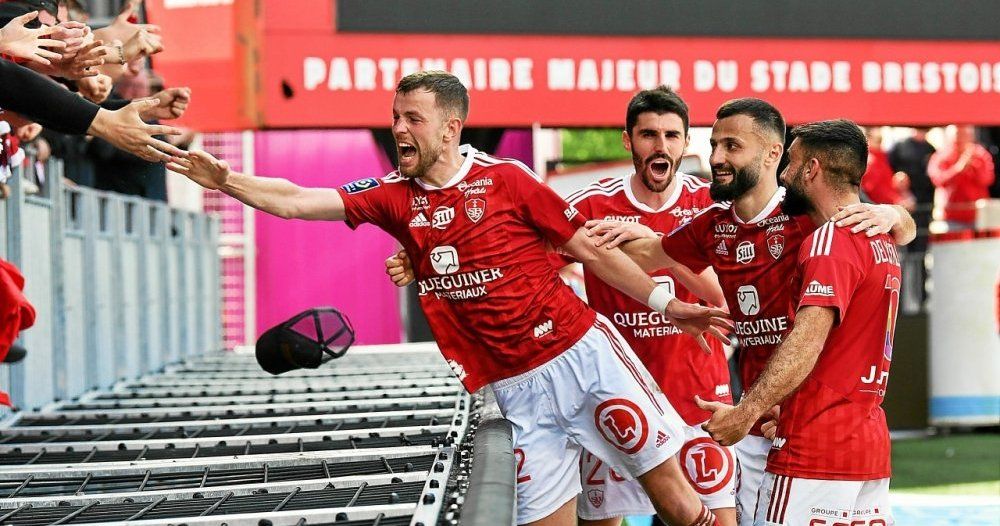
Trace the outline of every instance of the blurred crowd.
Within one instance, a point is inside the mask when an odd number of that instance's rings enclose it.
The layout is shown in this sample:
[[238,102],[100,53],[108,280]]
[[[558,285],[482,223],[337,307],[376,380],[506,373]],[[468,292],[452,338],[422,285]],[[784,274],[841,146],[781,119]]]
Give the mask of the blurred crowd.
[[[46,161],[53,156],[64,161],[65,183],[166,201],[166,170],[163,161],[182,155],[192,138],[191,132],[159,124],[183,115],[192,97],[188,87],[165,87],[164,82],[150,67],[150,57],[164,50],[158,26],[140,23],[140,0],[127,0],[119,14],[102,28],[88,25],[89,16],[84,0],[0,0],[0,183],[11,175],[10,167],[24,163],[25,155],[35,163],[22,182],[29,193],[44,187]],[[0,187],[1,196],[10,193],[5,185]]]
[[945,128],[937,148],[928,141],[929,128],[912,128],[909,136],[897,142],[887,149],[883,148],[883,128],[869,127],[865,129],[869,144],[868,168],[862,180],[862,189],[872,202],[902,205],[912,212],[920,230],[926,231],[933,219],[943,222],[949,232],[975,228],[976,201],[988,198],[996,177],[993,154],[977,141],[975,127],[967,125],[952,125]]

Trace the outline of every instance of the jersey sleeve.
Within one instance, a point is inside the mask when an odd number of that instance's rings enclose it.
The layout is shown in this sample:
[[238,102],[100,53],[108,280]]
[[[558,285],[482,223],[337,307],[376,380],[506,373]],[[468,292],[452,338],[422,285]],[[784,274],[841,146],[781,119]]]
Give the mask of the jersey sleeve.
[[698,274],[705,270],[711,263],[702,249],[702,238],[706,231],[705,226],[709,221],[709,214],[702,213],[696,216],[689,222],[680,226],[670,233],[659,238],[664,251],[670,258],[687,267],[693,272]]
[[586,223],[586,219],[576,208],[569,204],[532,174],[515,167],[506,177],[511,194],[511,199],[515,202],[522,218],[530,225],[535,228],[555,247],[561,247]]
[[835,227],[833,223],[828,223],[805,239],[799,251],[798,268],[802,278],[798,308],[809,306],[816,306],[833,308],[837,315],[835,325],[839,325],[849,305],[854,294],[864,277],[862,270],[864,263],[859,252],[850,237],[849,229]]
[[350,228],[355,229],[362,224],[370,223],[385,229],[389,229],[392,207],[389,198],[388,184],[382,179],[368,178],[355,181],[344,185],[337,189],[344,203],[346,218],[346,223]]

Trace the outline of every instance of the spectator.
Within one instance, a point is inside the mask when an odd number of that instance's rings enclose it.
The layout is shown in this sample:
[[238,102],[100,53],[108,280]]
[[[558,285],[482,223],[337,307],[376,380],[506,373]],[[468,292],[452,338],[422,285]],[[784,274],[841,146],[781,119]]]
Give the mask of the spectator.
[[936,214],[940,213],[942,218],[947,222],[949,230],[962,230],[975,228],[975,203],[978,199],[989,198],[988,190],[995,177],[993,159],[987,150],[976,142],[973,127],[969,125],[952,125],[947,128],[948,144],[931,156],[928,166],[928,174],[936,189],[935,196]]
[[[166,201],[166,171],[163,164],[152,163],[120,150],[105,140],[95,139],[89,144],[88,153],[94,165],[96,188],[162,201]],[[159,103],[153,110],[143,116],[152,124],[156,124],[158,119],[169,119],[179,117],[184,113],[191,93],[187,88],[176,88],[164,89],[151,96],[151,73],[143,68],[138,74],[124,76],[116,87],[117,95],[129,99],[140,99],[152,97]],[[162,82],[158,78],[154,80],[162,87]],[[166,141],[165,137],[158,138]]]
[[[925,138],[930,128],[924,127],[917,127],[912,129],[911,136],[896,144],[889,153],[889,162],[894,170],[905,173],[908,178],[911,192],[916,202],[916,207],[913,214],[919,233],[926,233],[930,222],[934,195],[934,186],[929,177],[927,169],[929,160],[936,150]],[[924,251],[926,244],[926,235],[918,235],[917,239],[909,248],[920,252]]]
[[909,193],[907,177],[905,173],[896,174],[891,167],[886,153],[882,148],[882,138],[881,127],[865,127],[864,131],[868,141],[868,148],[867,169],[863,176],[861,185],[864,192],[871,201],[878,204],[894,204],[903,206],[912,212],[915,201]]

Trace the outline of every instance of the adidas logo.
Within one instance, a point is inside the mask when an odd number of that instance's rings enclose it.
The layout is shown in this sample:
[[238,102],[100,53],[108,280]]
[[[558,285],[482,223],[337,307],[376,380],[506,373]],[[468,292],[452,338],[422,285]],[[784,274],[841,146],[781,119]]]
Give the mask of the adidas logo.
[[415,216],[412,219],[409,224],[409,228],[424,227],[429,227],[430,223],[422,211]]
[[716,248],[715,252],[720,255],[729,255],[729,252],[724,240],[721,240],[717,247]]
[[656,448],[659,448],[669,440],[669,438],[662,430],[658,430],[657,433],[655,445]]
[[535,327],[533,333],[535,338],[540,338],[552,332],[553,328],[553,320],[548,320]]

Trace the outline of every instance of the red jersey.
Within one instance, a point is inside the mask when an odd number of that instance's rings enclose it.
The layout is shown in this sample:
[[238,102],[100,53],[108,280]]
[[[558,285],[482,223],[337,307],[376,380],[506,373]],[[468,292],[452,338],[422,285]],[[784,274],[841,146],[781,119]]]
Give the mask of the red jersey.
[[928,175],[937,188],[936,205],[944,207],[944,219],[970,223],[975,222],[975,200],[989,198],[989,187],[993,183],[995,176],[993,159],[989,152],[979,144],[969,145],[972,150],[969,160],[955,173],[957,162],[962,158],[963,152],[952,147],[935,152],[930,158],[928,166]]
[[[692,338],[684,334],[660,314],[604,282],[585,268],[584,278],[589,306],[610,319],[649,371],[670,402],[687,424],[694,425],[707,421],[711,414],[698,408],[693,401],[696,394],[707,400],[715,400],[732,403],[727,362],[721,344],[709,338],[714,353],[708,356]],[[691,175],[677,173],[674,191],[662,207],[655,210],[638,201],[633,194],[630,184],[634,175],[596,182],[569,196],[567,200],[586,218],[640,223],[661,234],[670,232],[713,203],[708,191],[709,183]],[[696,303],[700,300],[676,281],[668,271],[660,271],[652,274],[654,281],[669,286],[679,300]]]
[[350,183],[338,190],[345,204],[348,225],[354,228],[363,223],[373,223],[400,241],[412,261],[422,307],[441,352],[470,393],[488,383],[518,375],[549,361],[576,343],[595,322],[595,314],[561,280],[547,258],[546,241],[557,247],[568,241],[586,220],[519,161],[494,158],[463,144],[460,151],[466,156],[460,171],[440,189],[394,172],[381,179],[367,179]]
[[834,223],[826,223],[807,238],[800,247],[794,285],[799,307],[820,306],[835,309],[837,317],[814,369],[801,386],[783,404],[776,437],[768,459],[768,471],[784,476],[832,480],[873,480],[890,477],[890,440],[884,412],[881,407],[888,379],[899,298],[901,275],[898,255],[892,238],[884,234],[869,239],[864,233],[851,234],[850,227],[836,227]]
[[[713,204],[689,222],[661,240],[665,253],[696,273],[711,265],[717,274],[735,325],[735,332],[741,344],[740,363],[741,382],[745,390],[752,385],[763,370],[773,350],[777,348],[791,328],[794,314],[793,292],[789,287],[795,264],[795,254],[802,241],[815,227],[807,217],[793,217],[784,213],[780,206],[784,196],[784,187],[779,189],[758,216],[746,222],[738,218],[728,202]],[[750,433],[760,436],[759,422]]]

